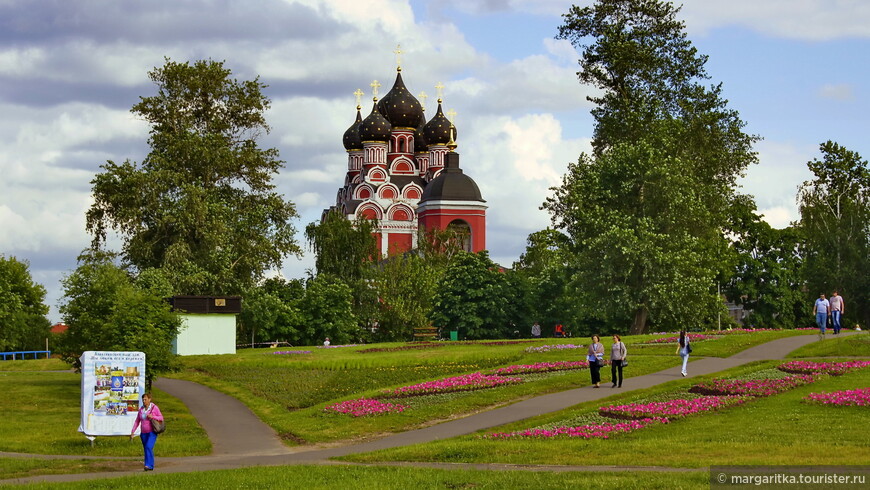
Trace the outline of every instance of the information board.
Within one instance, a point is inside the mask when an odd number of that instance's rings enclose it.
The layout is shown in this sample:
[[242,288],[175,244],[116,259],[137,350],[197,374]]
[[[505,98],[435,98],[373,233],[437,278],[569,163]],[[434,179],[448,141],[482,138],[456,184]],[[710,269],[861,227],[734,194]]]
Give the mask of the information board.
[[82,368],[81,395],[81,422],[78,430],[88,436],[122,436],[129,435],[138,412],[145,386],[145,353],[139,352],[85,351],[80,359]]

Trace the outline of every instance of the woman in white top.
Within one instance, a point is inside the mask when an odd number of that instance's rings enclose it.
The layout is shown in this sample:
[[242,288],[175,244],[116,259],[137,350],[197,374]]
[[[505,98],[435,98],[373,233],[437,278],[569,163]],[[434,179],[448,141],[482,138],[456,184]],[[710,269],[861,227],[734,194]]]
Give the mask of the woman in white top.
[[618,334],[613,334],[613,342],[610,359],[611,362],[612,388],[621,388],[623,380],[623,364],[626,359],[627,353],[625,345]]
[[681,373],[683,377],[687,376],[687,363],[691,352],[690,341],[689,337],[686,331],[682,330],[681,329],[678,343],[677,354],[682,357],[682,368]]
[[598,389],[600,386],[600,368],[605,365],[604,358],[604,348],[598,335],[592,335],[592,344],[588,347],[587,358],[589,365],[593,387]]

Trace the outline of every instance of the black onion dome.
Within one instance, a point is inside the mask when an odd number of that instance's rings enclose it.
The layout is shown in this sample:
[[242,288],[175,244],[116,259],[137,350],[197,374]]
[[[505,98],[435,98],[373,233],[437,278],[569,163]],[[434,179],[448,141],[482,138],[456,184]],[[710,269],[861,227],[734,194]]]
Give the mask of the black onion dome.
[[360,124],[362,120],[358,105],[356,118],[353,124],[345,131],[343,138],[343,142],[345,149],[349,151],[356,150],[362,150],[363,148],[359,130],[360,130]]
[[425,125],[425,119],[413,133],[414,142],[414,146],[415,152],[428,152],[428,146],[427,141],[425,137],[424,131]]
[[[424,134],[428,145],[447,145],[451,138],[451,130],[452,124],[443,113],[440,101],[434,117],[425,125]],[[457,133],[455,127],[453,127],[453,136],[454,142],[457,138]]]
[[427,184],[422,195],[420,202],[429,201],[445,200],[456,201],[474,201],[485,202],[482,198],[480,191],[475,181],[470,177],[464,174],[458,165],[459,155],[454,152],[450,152],[445,155],[446,163],[445,167],[438,176]]
[[425,119],[421,104],[418,99],[411,94],[405,86],[400,71],[393,86],[390,90],[378,103],[378,110],[394,127],[401,128],[417,128]]
[[375,104],[370,115],[365,118],[359,125],[359,137],[362,142],[370,141],[387,142],[390,137],[392,126],[377,110],[377,105]]

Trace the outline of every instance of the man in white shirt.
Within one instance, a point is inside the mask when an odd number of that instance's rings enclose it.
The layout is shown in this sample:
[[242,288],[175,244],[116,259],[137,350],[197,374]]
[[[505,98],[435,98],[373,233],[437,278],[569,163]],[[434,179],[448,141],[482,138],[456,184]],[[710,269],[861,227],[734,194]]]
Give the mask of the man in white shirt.
[[820,294],[820,298],[815,301],[813,309],[813,313],[815,316],[817,324],[820,330],[819,335],[823,339],[826,332],[826,328],[828,312],[830,309],[830,302],[826,299],[824,294]]
[[845,306],[843,298],[837,293],[839,292],[835,290],[829,301],[832,321],[835,334],[839,334],[841,329],[841,316],[844,312],[844,306]]

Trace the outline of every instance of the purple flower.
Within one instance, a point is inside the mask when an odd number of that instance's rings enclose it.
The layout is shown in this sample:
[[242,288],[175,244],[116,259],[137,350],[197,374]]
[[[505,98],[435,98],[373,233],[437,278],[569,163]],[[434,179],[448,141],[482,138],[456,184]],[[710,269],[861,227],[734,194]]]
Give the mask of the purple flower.
[[295,350],[297,351],[278,351],[272,352],[272,354],[283,355],[307,354],[308,354],[312,353],[310,352],[312,351]]

